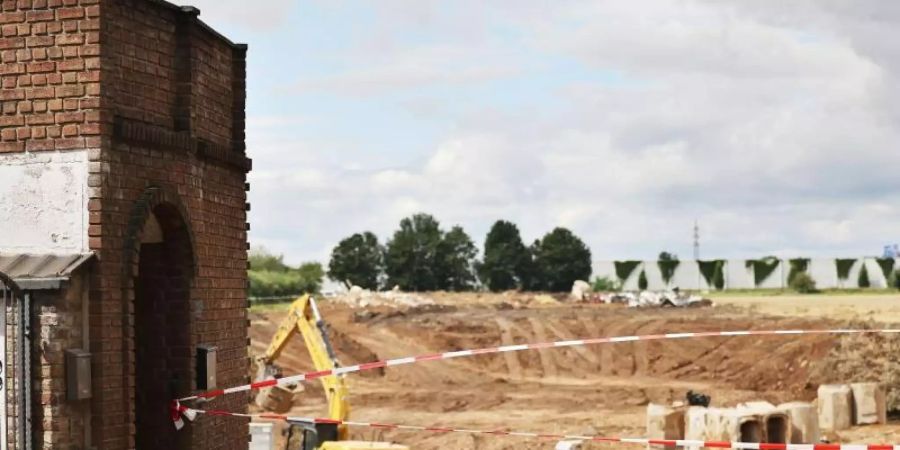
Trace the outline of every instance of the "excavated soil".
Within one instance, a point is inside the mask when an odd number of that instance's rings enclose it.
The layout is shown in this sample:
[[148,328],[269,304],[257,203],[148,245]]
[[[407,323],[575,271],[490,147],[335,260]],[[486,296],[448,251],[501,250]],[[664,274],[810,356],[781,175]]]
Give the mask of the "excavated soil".
[[[821,369],[821,362],[833,357],[840,338],[825,335],[751,337],[719,337],[666,341],[634,342],[500,354],[422,363],[349,376],[354,420],[471,428],[634,436],[644,436],[644,412],[648,402],[666,403],[683,399],[688,389],[711,395],[713,406],[727,406],[749,400],[766,400],[773,403],[814,399],[818,383],[829,374]],[[820,318],[752,316],[736,308],[676,309],[629,309],[610,305],[566,304],[528,307],[502,296],[480,298],[476,301],[454,302],[452,295],[437,296],[439,304],[402,309],[383,307],[364,309],[325,303],[321,310],[331,326],[331,338],[344,365],[437,352],[579,338],[698,331],[817,328],[848,325]],[[554,443],[507,437],[434,434],[353,429],[353,438],[387,440],[407,444],[413,449],[550,449]],[[253,354],[261,354],[285,313],[271,310],[252,314],[251,338]],[[278,360],[286,375],[313,370],[300,339],[293,341]],[[292,415],[320,416],[326,413],[324,397],[318,385],[309,384]],[[897,437],[900,426],[888,426],[851,429],[846,436],[859,440],[878,441]],[[894,361],[891,355],[883,354],[881,359]]]

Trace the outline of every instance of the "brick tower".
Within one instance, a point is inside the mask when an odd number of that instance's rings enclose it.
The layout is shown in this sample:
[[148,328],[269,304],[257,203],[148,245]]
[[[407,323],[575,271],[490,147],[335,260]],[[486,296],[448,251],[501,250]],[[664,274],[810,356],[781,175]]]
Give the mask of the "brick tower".
[[[16,254],[9,266],[37,255],[83,254],[91,259],[82,268],[84,283],[68,281],[59,295],[34,296],[29,318],[34,330],[23,365],[30,366],[32,418],[28,429],[31,448],[162,449],[247,449],[247,424],[220,418],[204,418],[176,433],[168,415],[168,400],[206,387],[198,378],[199,348],[214,348],[216,384],[226,387],[248,382],[246,175],[251,165],[245,153],[245,45],[235,44],[202,22],[197,9],[155,0],[2,0],[0,49],[2,89],[0,119],[0,256]],[[67,391],[65,353],[76,346],[90,352],[91,398],[73,401]],[[247,397],[235,396],[214,400],[208,407],[245,412]]]

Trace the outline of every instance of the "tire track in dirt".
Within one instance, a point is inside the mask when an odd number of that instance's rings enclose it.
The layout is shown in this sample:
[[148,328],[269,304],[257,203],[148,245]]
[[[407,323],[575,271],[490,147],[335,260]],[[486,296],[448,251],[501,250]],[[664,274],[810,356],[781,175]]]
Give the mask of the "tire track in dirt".
[[[570,348],[587,362],[593,366],[599,368],[599,364],[600,362],[596,355],[585,346],[576,346]],[[580,338],[577,336],[584,336],[584,334],[580,335],[576,333],[564,333],[558,328],[549,322],[545,325],[549,332],[553,334],[557,340],[567,340]],[[569,326],[564,329],[570,330]]]
[[[501,341],[502,345],[514,345],[516,344],[513,332],[515,327],[508,319],[501,317],[496,317],[495,321],[500,329],[501,335]],[[507,367],[508,372],[511,378],[516,379],[522,379],[522,369],[521,364],[518,358],[518,353],[514,352],[507,352],[503,354]]]
[[[538,353],[544,376],[554,378],[558,377],[557,365],[553,351],[550,349],[539,349]],[[548,342],[547,335],[543,325],[539,319],[531,317],[529,320],[537,342]]]
[[[652,342],[633,343],[633,353],[634,366],[633,375],[644,375],[649,373],[649,358],[648,354],[651,349]],[[665,321],[653,320],[644,320],[635,329],[634,334],[639,335],[646,334],[650,334],[651,330],[660,329],[659,324]]]

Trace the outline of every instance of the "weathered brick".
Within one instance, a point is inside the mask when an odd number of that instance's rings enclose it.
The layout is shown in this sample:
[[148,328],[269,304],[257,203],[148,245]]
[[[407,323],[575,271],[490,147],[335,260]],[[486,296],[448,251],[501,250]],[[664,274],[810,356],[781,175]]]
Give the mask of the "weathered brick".
[[33,87],[35,88],[23,89],[23,91],[27,98],[32,100],[37,99],[49,99],[54,97],[54,87]]
[[62,34],[56,36],[55,41],[56,45],[62,46],[79,45],[83,44],[85,40],[84,35],[80,34]]
[[65,137],[73,137],[79,135],[79,126],[74,124],[69,124],[62,127],[62,135]]
[[5,63],[0,66],[0,75],[20,74],[25,73],[25,65],[21,63]]
[[22,89],[4,89],[0,91],[0,100],[23,100],[25,97],[25,91]]
[[[55,93],[56,97],[60,98],[73,97],[80,97],[85,95],[85,87],[81,85],[75,85],[73,86],[60,86],[55,88]],[[96,93],[91,95],[97,95]]]
[[80,112],[67,112],[63,113],[56,113],[56,123],[60,124],[75,123],[80,123],[84,121],[84,113]]
[[21,22],[25,20],[25,11],[5,11],[0,14],[0,24],[12,23],[16,23]]
[[53,36],[30,36],[24,39],[24,45],[26,45],[30,48],[43,47],[49,47],[55,44],[55,40]]
[[31,76],[31,85],[34,86],[46,86],[48,83],[48,78],[46,74],[36,74]]
[[27,116],[26,121],[29,125],[48,125],[54,123],[54,114],[34,114]]
[[84,61],[80,59],[75,59],[69,60],[62,61],[57,64],[57,69],[60,71],[79,71],[84,69]]
[[0,138],[4,141],[15,141],[16,139],[16,130],[11,128],[5,128],[1,130],[0,131]]
[[5,37],[0,39],[0,50],[5,49],[11,49],[24,48],[26,44],[26,39],[21,37]]
[[39,151],[54,150],[54,141],[49,139],[31,139],[25,142],[25,147],[27,151]]
[[24,117],[17,115],[15,116],[0,116],[0,127],[11,127],[24,125]]
[[24,142],[0,142],[0,153],[17,152],[21,152],[25,150]]
[[59,20],[76,19],[81,18],[85,16],[85,12],[84,8],[76,7],[72,8],[61,8],[56,10],[56,19]]
[[56,69],[56,63],[51,61],[46,61],[42,62],[35,62],[27,64],[27,71],[30,73],[36,73],[51,72]]
[[26,12],[26,20],[29,22],[50,21],[55,19],[54,11],[50,10],[32,10]]

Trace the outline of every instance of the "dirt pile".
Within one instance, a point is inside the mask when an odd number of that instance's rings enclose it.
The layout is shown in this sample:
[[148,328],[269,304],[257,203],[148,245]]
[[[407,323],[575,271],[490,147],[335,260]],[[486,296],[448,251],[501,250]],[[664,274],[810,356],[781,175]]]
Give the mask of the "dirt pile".
[[[682,400],[689,389],[711,395],[713,406],[732,406],[745,401],[764,400],[777,404],[791,400],[813,400],[819,379],[812,367],[836,352],[840,341],[829,335],[724,337],[624,343],[518,352],[421,363],[349,376],[353,417],[360,420],[491,429],[579,433],[588,427],[604,435],[643,436],[646,404]],[[331,326],[332,339],[344,365],[446,351],[594,337],[657,334],[675,332],[843,327],[848,324],[813,318],[779,318],[755,316],[730,308],[634,310],[614,305],[557,303],[544,305],[528,302],[529,295],[514,293],[455,297],[451,294],[432,293],[435,304],[400,307],[381,305],[364,308],[323,301],[321,311]],[[379,435],[370,430],[353,430],[355,438],[401,441],[415,449],[475,448],[483,450],[552,448],[552,443],[500,437],[418,433],[393,431]],[[262,352],[285,313],[271,312],[252,316],[253,353]],[[313,370],[300,339],[292,341],[279,362],[287,375]],[[312,384],[292,413],[300,416],[321,415],[326,408],[319,384]],[[846,377],[857,375],[855,366],[847,366]],[[896,346],[885,351],[897,354]]]
[[[888,410],[894,413],[900,413],[900,358],[900,334],[880,334],[878,335],[855,335],[843,336],[823,359],[817,362],[813,369],[812,378],[817,384],[858,382],[865,381],[882,383],[886,388],[886,398]],[[858,324],[852,328],[875,328],[871,323],[866,324]]]

